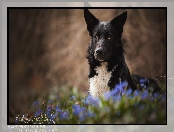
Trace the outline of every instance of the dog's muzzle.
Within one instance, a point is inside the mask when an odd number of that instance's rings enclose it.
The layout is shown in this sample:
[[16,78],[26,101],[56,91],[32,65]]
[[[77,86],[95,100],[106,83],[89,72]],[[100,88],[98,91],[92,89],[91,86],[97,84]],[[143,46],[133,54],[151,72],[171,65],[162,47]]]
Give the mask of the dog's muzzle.
[[107,58],[105,57],[107,57],[103,48],[97,48],[95,51],[94,55],[96,60],[103,61]]

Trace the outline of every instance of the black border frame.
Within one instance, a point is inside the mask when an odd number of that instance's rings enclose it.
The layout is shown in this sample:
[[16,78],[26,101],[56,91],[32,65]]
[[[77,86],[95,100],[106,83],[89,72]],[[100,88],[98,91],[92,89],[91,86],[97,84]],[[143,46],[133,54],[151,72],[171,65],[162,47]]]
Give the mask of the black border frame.
[[166,9],[166,81],[165,79],[166,87],[166,124],[50,124],[53,125],[167,125],[167,7],[7,7],[7,125],[51,125],[49,124],[17,124],[13,123],[15,124],[10,124],[9,121],[9,10],[12,9]]

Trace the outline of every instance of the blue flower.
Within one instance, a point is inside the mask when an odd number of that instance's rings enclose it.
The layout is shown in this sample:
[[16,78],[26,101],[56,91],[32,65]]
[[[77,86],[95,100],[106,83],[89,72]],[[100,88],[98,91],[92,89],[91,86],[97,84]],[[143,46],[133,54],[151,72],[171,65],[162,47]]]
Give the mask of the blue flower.
[[144,84],[148,81],[148,82],[150,81],[146,79],[146,78],[144,79],[140,79],[139,83],[140,81],[140,86],[145,88],[148,87]]
[[20,121],[17,119],[15,119],[15,123],[18,123]]
[[159,96],[159,93],[154,93],[154,97],[156,100]]
[[82,114],[78,114],[80,115],[78,116],[80,121],[84,121],[86,117],[86,116],[83,112]]
[[52,120],[51,109],[52,111],[52,106],[50,105],[48,106],[47,107],[47,111],[46,109],[45,113],[48,117],[51,121]]
[[56,113],[52,115],[52,119],[56,119],[54,118],[58,117],[58,113],[56,111]]
[[115,94],[117,94],[119,91],[120,93],[123,92],[125,90],[128,84],[127,81],[123,81],[125,82],[121,82],[121,83],[116,85],[114,89]]
[[74,111],[73,113],[74,115],[78,115],[81,111],[81,109],[79,105],[74,105],[72,106]]
[[91,105],[94,106],[98,107],[101,100],[97,97],[92,97],[91,100]]
[[72,106],[74,110],[73,114],[76,115],[78,115],[86,110],[87,109],[79,106],[81,105],[74,105]]
[[38,106],[40,105],[40,102],[36,101],[32,104],[37,107]]
[[68,111],[64,111],[66,112],[62,112],[60,115],[60,119],[62,120],[70,118],[69,117],[69,112]]
[[58,107],[60,106],[56,106],[55,111],[56,109],[56,113],[59,113],[63,111]]
[[89,110],[87,112],[87,117],[91,118],[89,117],[95,117],[95,113],[94,113]]
[[104,93],[104,98],[105,100],[109,100],[112,96],[112,92],[109,91],[109,92]]
[[121,95],[117,95],[113,97],[113,100],[114,102],[122,100],[121,99]]
[[75,96],[71,96],[70,99],[71,100],[75,100],[77,98]]
[[74,111],[73,113],[76,117],[77,115],[80,121],[81,121],[85,120],[86,114],[86,108],[82,107],[79,106],[81,105],[74,105],[72,106]]
[[146,99],[149,95],[148,91],[145,90],[141,95],[142,100],[143,99]]
[[140,79],[139,83],[140,82],[141,83],[145,83],[147,81],[146,77],[145,79]]
[[49,100],[48,103],[51,104],[52,102],[52,100]]
[[136,96],[140,96],[141,92],[139,90],[135,90],[134,94],[135,98]]
[[114,90],[111,91],[111,96],[113,96],[117,95],[121,93],[120,88],[116,87],[115,86]]
[[141,83],[140,86],[146,88],[146,85],[143,83]]
[[88,95],[84,102],[86,105],[98,106],[101,100],[97,97],[95,97]]
[[132,89],[127,89],[129,90],[125,90],[122,94],[127,96],[131,95],[132,91]]
[[34,116],[39,116],[42,112],[41,108],[40,110],[39,108],[37,112],[35,112]]
[[85,105],[89,105],[90,104],[91,96],[89,94],[83,101]]
[[161,99],[161,101],[166,101],[166,97],[167,97],[165,92],[164,94],[163,92]]
[[47,111],[49,111],[50,112],[52,108],[52,106],[50,105],[48,106],[47,107]]

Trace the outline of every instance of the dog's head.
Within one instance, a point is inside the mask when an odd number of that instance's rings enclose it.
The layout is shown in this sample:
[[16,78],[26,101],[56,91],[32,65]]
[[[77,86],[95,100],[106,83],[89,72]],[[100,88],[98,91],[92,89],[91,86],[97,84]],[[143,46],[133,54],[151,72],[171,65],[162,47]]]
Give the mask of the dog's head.
[[114,18],[113,20],[106,22],[101,21],[94,16],[89,10],[85,9],[84,11],[84,15],[87,26],[87,29],[91,38],[91,42],[89,46],[91,52],[93,52],[89,54],[93,54],[96,60],[101,61],[109,61],[110,58],[119,51],[119,47],[122,47],[121,39],[124,25],[127,17],[127,11]]

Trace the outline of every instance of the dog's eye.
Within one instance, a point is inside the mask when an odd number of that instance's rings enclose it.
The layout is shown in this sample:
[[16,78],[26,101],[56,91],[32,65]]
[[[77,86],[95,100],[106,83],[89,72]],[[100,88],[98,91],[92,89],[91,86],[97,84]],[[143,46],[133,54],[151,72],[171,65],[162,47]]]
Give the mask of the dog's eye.
[[106,38],[108,40],[112,39],[111,38],[111,35],[107,35]]
[[107,37],[108,40],[112,39],[111,38],[111,36]]
[[95,38],[98,39],[98,36],[96,34]]

